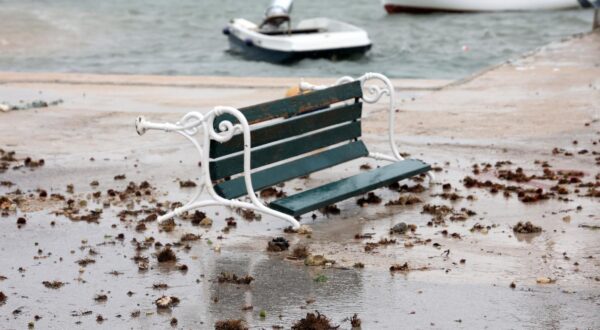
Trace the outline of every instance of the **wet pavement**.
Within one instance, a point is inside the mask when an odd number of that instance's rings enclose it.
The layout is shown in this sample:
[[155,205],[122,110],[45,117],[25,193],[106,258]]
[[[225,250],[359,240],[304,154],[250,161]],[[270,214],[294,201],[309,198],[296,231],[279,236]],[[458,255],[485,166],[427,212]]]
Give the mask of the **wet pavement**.
[[[281,97],[290,83],[286,80],[248,79],[256,88],[238,82],[200,83],[191,78],[182,86],[172,81],[177,78],[76,76],[24,79],[18,82],[19,74],[0,74],[0,102],[64,100],[58,106],[0,113],[0,149],[16,151],[16,160],[0,176],[0,180],[15,183],[0,185],[0,195],[17,201],[17,209],[4,212],[0,237],[0,289],[8,298],[0,307],[3,328],[22,329],[32,322],[38,328],[167,328],[176,317],[175,328],[213,328],[216,320],[243,319],[253,328],[289,327],[309,312],[319,311],[344,329],[351,328],[349,318],[358,313],[364,329],[436,328],[600,328],[600,229],[599,197],[587,196],[598,188],[600,140],[600,35],[595,33],[548,46],[537,53],[440,90],[440,84],[401,82],[397,140],[401,150],[436,166],[436,183],[408,181],[406,187],[382,188],[374,192],[383,202],[360,207],[356,197],[337,204],[340,215],[308,214],[301,219],[312,228],[312,235],[284,234],[285,223],[266,216],[250,222],[231,210],[216,207],[203,210],[214,222],[210,228],[194,225],[191,220],[177,219],[173,231],[160,230],[156,221],[145,221],[146,230],[135,229],[158,203],[185,201],[195,190],[180,187],[179,180],[198,180],[198,158],[178,135],[152,131],[139,138],[132,125],[138,113],[154,120],[177,120],[184,112],[225,104],[238,107]],[[353,174],[366,162],[373,168],[382,162],[359,160],[288,183],[282,188],[288,194]],[[365,142],[372,150],[386,152],[386,115],[381,104],[367,107]],[[530,203],[509,188],[465,187],[466,177],[516,187],[530,195],[539,188],[550,196]],[[298,245],[336,262],[329,266],[305,266],[303,261],[287,258]],[[222,271],[255,278],[249,285],[217,282]],[[266,252],[267,242],[280,235],[290,241],[290,251]],[[543,229],[541,233],[515,234],[511,228],[520,221],[530,221]],[[155,255],[169,242],[178,257],[175,263],[159,263]],[[158,310],[154,301],[164,295],[180,298],[179,304],[169,310]],[[403,221],[416,231],[390,235],[389,229]],[[43,167],[17,167],[28,157],[45,160]],[[419,199],[410,205],[384,205],[410,195]],[[446,205],[449,210],[443,214],[427,213],[428,205]],[[71,220],[101,210],[99,220]],[[181,242],[181,236],[190,233],[202,236],[199,240]],[[43,281],[59,281],[65,284],[57,289],[45,287]],[[410,270],[391,272],[389,267],[406,263]],[[238,226],[225,230],[227,217],[234,217]],[[80,209],[79,215],[55,215],[66,210]],[[142,210],[141,215],[123,215],[122,210]],[[526,177],[505,176],[520,168]],[[16,225],[19,217],[25,217],[26,225]],[[540,278],[548,278],[553,283],[539,284]],[[376,245],[383,238],[396,242]],[[136,187],[124,195],[130,182]],[[423,191],[413,188],[421,183]]]

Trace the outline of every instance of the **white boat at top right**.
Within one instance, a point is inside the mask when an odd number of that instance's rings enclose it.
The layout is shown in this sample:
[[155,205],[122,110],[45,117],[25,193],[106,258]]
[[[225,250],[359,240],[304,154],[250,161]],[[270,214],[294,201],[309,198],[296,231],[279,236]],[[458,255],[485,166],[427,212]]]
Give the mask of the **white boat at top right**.
[[389,13],[426,13],[439,11],[444,12],[482,12],[505,11],[555,10],[578,8],[600,8],[600,0],[382,0],[385,10]]

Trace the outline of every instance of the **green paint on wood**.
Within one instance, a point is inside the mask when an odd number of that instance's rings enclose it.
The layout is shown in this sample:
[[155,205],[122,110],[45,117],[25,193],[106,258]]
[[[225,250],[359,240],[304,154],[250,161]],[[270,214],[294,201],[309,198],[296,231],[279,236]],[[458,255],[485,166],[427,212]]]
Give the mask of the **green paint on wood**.
[[[251,135],[251,147],[256,147],[298,135],[304,134],[309,132],[356,119],[360,119],[362,112],[362,103],[354,103],[354,104],[339,106],[288,119],[277,123],[252,130]],[[243,134],[237,134],[230,140],[224,143],[211,140],[210,153],[210,158],[217,158],[228,155],[232,153],[243,151]]]
[[427,172],[432,168],[429,165],[419,160],[411,159],[398,162],[344,179],[293,195],[270,203],[269,206],[274,209],[293,216],[300,215],[314,210],[367,192],[416,175]]
[[[309,156],[269,168],[252,174],[252,184],[255,191],[257,191],[299,177],[324,169],[368,155],[368,151],[362,141],[357,141],[342,146],[327,150],[318,154]],[[247,194],[246,187],[243,176],[214,185],[215,191],[224,198],[229,199],[237,198]]]
[[[326,89],[296,96],[260,104],[240,109],[250,124],[261,122],[272,119],[281,117],[285,118],[319,109],[341,101],[362,97],[362,88],[359,81],[353,82],[331,87]],[[217,130],[220,122],[224,120],[228,120],[235,124],[238,122],[233,115],[225,114],[214,119],[214,126]]]
[[[354,139],[361,136],[361,129],[360,122],[349,122],[349,123],[309,135],[290,140],[284,141],[280,143],[257,149],[252,149],[251,158],[251,168],[256,168],[297,156],[322,148],[346,141]],[[210,171],[212,180],[216,180],[243,172],[243,154],[239,154],[234,156],[210,162]]]

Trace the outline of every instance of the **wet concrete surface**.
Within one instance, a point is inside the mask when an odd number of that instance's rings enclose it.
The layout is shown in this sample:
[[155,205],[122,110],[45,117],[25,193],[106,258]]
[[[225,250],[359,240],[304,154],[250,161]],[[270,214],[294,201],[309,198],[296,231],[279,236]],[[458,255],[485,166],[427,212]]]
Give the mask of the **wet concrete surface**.
[[[500,66],[470,80],[435,91],[419,87],[398,92],[402,101],[397,121],[399,149],[440,167],[436,182],[415,194],[423,202],[405,206],[383,206],[387,202],[408,194],[385,188],[375,191],[383,203],[359,207],[354,198],[338,204],[340,215],[308,214],[301,219],[313,229],[311,236],[282,233],[286,224],[266,216],[250,223],[231,210],[216,207],[204,210],[215,223],[208,229],[179,218],[173,232],[160,232],[156,222],[148,222],[146,232],[134,230],[142,216],[118,219],[119,210],[151,208],[158,202],[187,200],[195,190],[180,187],[178,180],[198,180],[198,158],[180,136],[152,131],[140,138],[135,132],[132,120],[140,113],[154,120],[176,120],[186,112],[225,104],[239,107],[281,97],[289,85],[257,79],[258,88],[236,85],[169,85],[159,78],[111,77],[115,80],[141,80],[146,83],[94,83],[107,77],[87,77],[84,83],[13,81],[20,74],[0,75],[0,101],[65,100],[55,107],[0,113],[1,149],[17,151],[15,166],[28,156],[45,159],[45,165],[34,169],[25,167],[0,173],[0,181],[11,181],[15,186],[0,186],[0,194],[16,199],[15,188],[25,193],[17,210],[1,217],[0,241],[0,289],[8,298],[0,308],[3,328],[20,329],[33,322],[37,328],[167,328],[175,316],[178,328],[212,329],[217,320],[242,318],[253,328],[290,327],[294,322],[317,309],[345,329],[351,328],[348,318],[357,312],[365,329],[437,328],[600,328],[600,230],[590,229],[600,224],[599,198],[584,196],[589,188],[564,183],[569,193],[533,203],[523,203],[514,193],[507,197],[482,188],[465,188],[464,177],[550,191],[557,181],[536,179],[517,183],[499,178],[501,170],[522,168],[527,175],[542,175],[544,168],[538,160],[547,162],[553,171],[581,171],[580,181],[598,185],[600,141],[600,53],[597,33],[554,44],[515,63]],[[304,245],[336,263],[328,267],[311,267],[287,258],[290,252],[266,252],[267,242],[278,235],[287,238],[293,247]],[[368,160],[360,160],[287,183],[282,189],[289,194],[356,173],[362,164],[384,164]],[[365,142],[374,151],[386,152],[386,115],[381,104],[367,107]],[[65,207],[65,202],[52,197],[40,198],[38,188],[86,203],[82,210],[103,209],[98,223],[77,222],[53,213]],[[155,242],[176,244],[185,233],[203,235],[200,240],[174,245],[178,264],[187,264],[187,272],[157,262]],[[435,217],[422,212],[425,204],[450,206],[457,212],[464,207],[477,213],[464,219],[428,225]],[[131,180],[137,184],[145,180],[152,185],[151,194],[121,199],[107,196],[108,189],[123,191]],[[250,285],[218,283],[217,278],[222,271],[256,278]],[[140,271],[135,261],[136,243],[151,237],[155,240],[138,254],[148,258],[149,270]],[[518,221],[530,221],[543,228],[540,234],[514,234],[512,228]],[[164,295],[179,297],[180,303],[169,311],[157,310],[154,301]],[[400,222],[416,225],[416,232],[390,236],[389,229]],[[376,243],[384,237],[397,242],[365,252],[366,242]],[[407,262],[410,272],[390,272],[390,266]],[[237,227],[224,233],[226,217],[236,217]],[[46,288],[41,282],[57,280],[66,283],[58,289]],[[473,174],[473,164],[492,164],[489,170]],[[453,191],[460,197],[454,202],[438,195]],[[539,277],[549,277],[555,283],[537,284]],[[86,258],[96,261],[83,267],[76,262]],[[104,303],[93,300],[99,293],[108,295]],[[470,231],[477,222],[490,229]],[[356,234],[373,234],[371,239],[355,239]],[[158,282],[168,284],[168,289],[153,289]],[[27,223],[19,228],[15,222],[25,216]],[[510,165],[492,166],[498,161],[512,161]],[[114,180],[114,176],[125,173],[126,180]],[[62,80],[81,79],[67,74]],[[73,184],[73,193],[67,192],[67,184]],[[553,154],[553,147],[565,150]],[[363,262],[363,270],[353,267]]]

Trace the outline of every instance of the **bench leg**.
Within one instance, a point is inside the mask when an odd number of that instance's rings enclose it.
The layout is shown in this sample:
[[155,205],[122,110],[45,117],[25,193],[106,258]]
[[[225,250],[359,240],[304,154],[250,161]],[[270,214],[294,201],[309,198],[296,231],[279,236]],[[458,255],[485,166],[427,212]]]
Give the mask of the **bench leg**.
[[[154,123],[146,120],[142,117],[138,117],[136,121],[136,130],[141,136],[148,130],[174,131],[188,139],[195,147],[200,155],[202,165],[200,182],[196,192],[191,200],[183,206],[172,211],[158,218],[160,222],[179,215],[184,212],[199,208],[218,205],[250,209],[276,217],[290,223],[295,230],[301,226],[296,219],[288,215],[269,208],[260,201],[253,190],[251,177],[250,154],[251,147],[249,126],[245,117],[239,110],[229,107],[216,107],[205,115],[195,112],[187,113],[178,123]],[[209,152],[210,141],[214,140],[221,143],[228,141],[240,131],[244,137],[244,176],[248,194],[252,203],[225,199],[218,195],[213,188],[208,165],[210,161]],[[233,115],[238,120],[238,124],[234,124],[228,121],[222,121],[219,126],[220,132],[215,131],[213,123],[215,118],[224,114]],[[212,199],[199,201],[198,200],[205,188]],[[202,142],[203,148],[193,136],[202,131]]]

